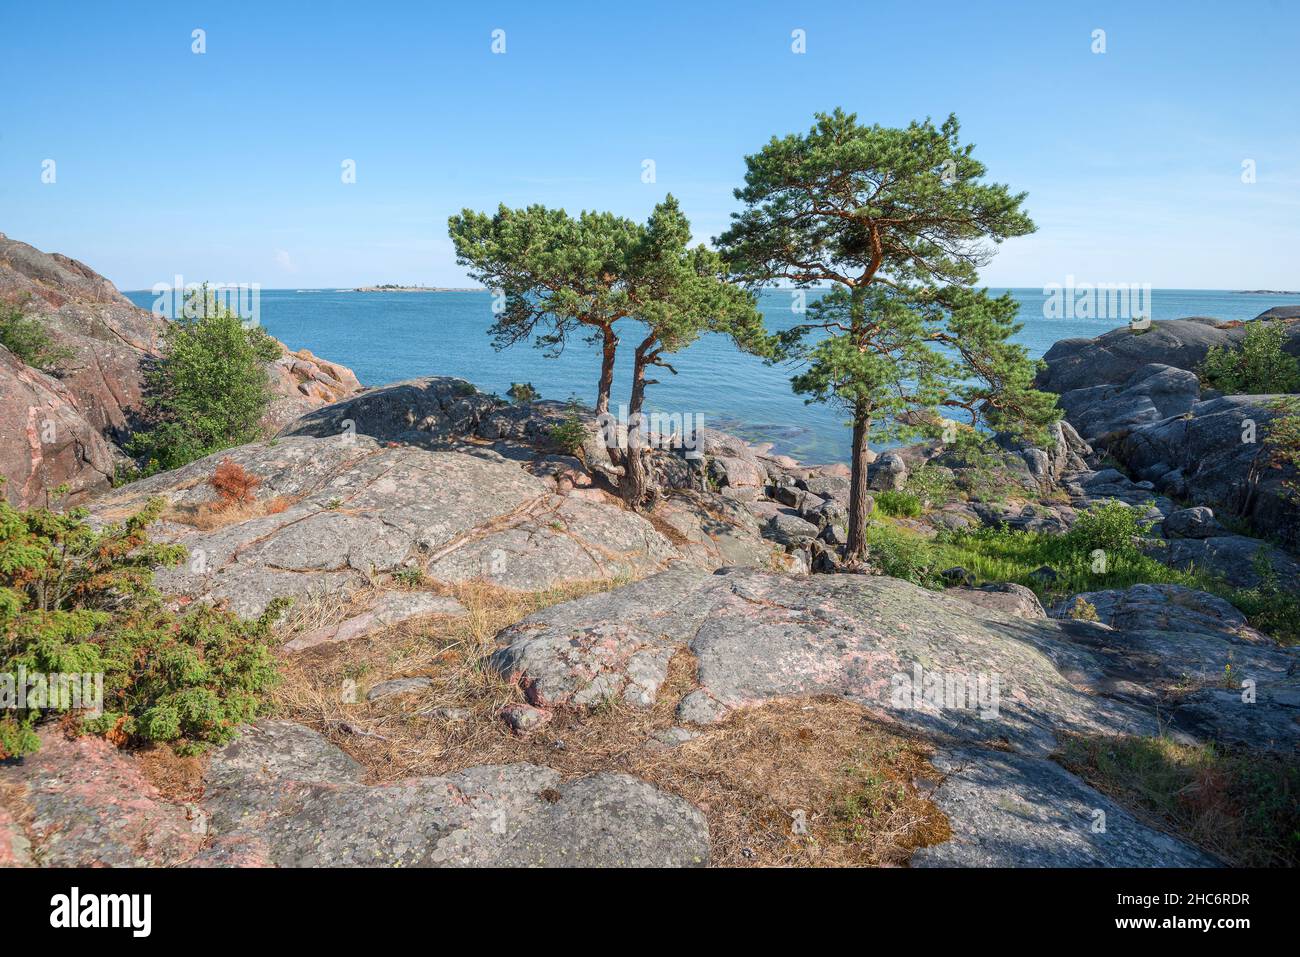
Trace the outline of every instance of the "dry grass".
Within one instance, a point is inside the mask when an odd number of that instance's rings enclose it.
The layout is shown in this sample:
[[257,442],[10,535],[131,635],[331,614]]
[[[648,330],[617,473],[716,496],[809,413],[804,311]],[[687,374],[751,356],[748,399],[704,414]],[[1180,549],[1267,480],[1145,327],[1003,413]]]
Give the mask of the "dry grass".
[[157,788],[164,799],[180,803],[197,801],[203,793],[203,782],[204,760],[198,755],[184,756],[178,755],[173,748],[164,743],[154,743],[135,752],[141,772]]
[[[280,708],[290,717],[321,730],[366,767],[372,782],[388,782],[415,775],[439,775],[478,764],[528,762],[550,766],[570,779],[607,770],[630,773],[687,798],[709,817],[714,865],[886,865],[904,862],[915,847],[947,839],[947,821],[926,798],[927,782],[938,780],[924,745],[872,720],[863,709],[835,697],[781,701],[740,712],[685,743],[668,749],[654,742],[654,733],[674,726],[677,702],[695,686],[695,661],[685,649],[674,657],[654,708],[641,711],[614,700],[588,713],[559,710],[552,721],[526,740],[512,735],[497,715],[504,704],[523,700],[519,690],[485,665],[498,631],[545,606],[611,587],[610,582],[593,582],[535,594],[512,592],[479,582],[450,589],[470,613],[458,619],[398,627],[383,635],[310,650],[284,661],[285,680],[277,692]],[[434,685],[415,694],[368,704],[363,691],[380,680],[411,675],[429,676]],[[456,720],[443,716],[456,708]]]
[[268,515],[280,514],[300,500],[292,496],[275,496],[270,498],[245,502],[228,502],[219,498],[194,505],[173,505],[168,507],[161,516],[163,520],[188,525],[202,531],[213,531],[229,525]]

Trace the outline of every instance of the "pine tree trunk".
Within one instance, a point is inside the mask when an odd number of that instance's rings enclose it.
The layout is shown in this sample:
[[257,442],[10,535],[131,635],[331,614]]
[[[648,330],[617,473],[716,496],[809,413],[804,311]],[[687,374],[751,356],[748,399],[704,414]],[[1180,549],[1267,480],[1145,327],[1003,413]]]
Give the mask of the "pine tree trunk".
[[648,497],[650,484],[641,429],[641,414],[646,386],[645,369],[641,350],[638,350],[634,372],[627,428],[627,448],[623,463],[623,475],[620,481],[620,492],[624,502],[630,508],[638,511],[642,509]]
[[867,545],[866,526],[872,500],[868,491],[867,477],[870,454],[869,439],[871,420],[869,415],[855,414],[853,434],[848,534],[845,555],[846,562],[862,561],[866,558],[868,549]]
[[598,396],[596,406],[596,412],[598,416],[608,413],[615,368],[616,347],[618,343],[618,339],[612,328],[607,326],[603,331],[603,347],[601,371],[598,389]]

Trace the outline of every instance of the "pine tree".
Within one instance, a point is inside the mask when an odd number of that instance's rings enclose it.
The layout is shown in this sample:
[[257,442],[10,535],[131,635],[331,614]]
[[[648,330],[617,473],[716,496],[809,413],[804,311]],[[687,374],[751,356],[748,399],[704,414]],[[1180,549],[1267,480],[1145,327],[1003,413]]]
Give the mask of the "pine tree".
[[787,356],[808,366],[792,383],[812,401],[836,401],[848,410],[854,428],[847,559],[860,559],[866,555],[867,475],[872,435],[901,429],[900,421],[937,423],[939,409],[959,406],[974,420],[999,428],[1030,431],[1054,418],[1053,399],[1031,389],[1034,367],[1024,349],[1008,341],[1016,331],[1014,301],[970,289],[997,242],[1033,231],[1034,225],[1021,208],[1026,194],[1011,194],[1005,185],[983,182],[986,169],[959,140],[959,123],[952,115],[938,128],[929,120],[901,129],[859,125],[855,115],[838,110],[818,116],[809,133],[776,138],[746,160],[745,186],[735,194],[746,205],[717,243],[735,273],[753,285],[784,281],[800,287],[831,284],[833,290],[811,309],[807,319],[781,338]]

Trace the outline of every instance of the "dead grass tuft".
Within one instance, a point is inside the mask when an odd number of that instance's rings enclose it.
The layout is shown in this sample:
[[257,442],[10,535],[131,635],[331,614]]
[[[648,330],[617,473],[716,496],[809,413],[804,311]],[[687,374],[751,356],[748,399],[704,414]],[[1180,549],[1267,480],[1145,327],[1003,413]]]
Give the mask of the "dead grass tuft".
[[[947,839],[947,820],[927,799],[925,782],[938,780],[923,745],[874,720],[860,707],[832,697],[779,702],[743,711],[676,747],[661,746],[652,735],[674,726],[677,702],[695,687],[696,661],[686,649],[675,654],[654,708],[642,711],[614,699],[587,713],[558,710],[552,721],[525,740],[511,734],[497,715],[504,705],[523,700],[519,689],[486,666],[499,630],[546,606],[612,587],[608,581],[571,585],[540,594],[515,593],[477,581],[449,589],[470,612],[461,618],[400,626],[383,635],[315,649],[284,661],[285,680],[276,693],[287,716],[321,730],[365,766],[372,782],[387,782],[418,775],[440,775],[478,764],[526,762],[548,765],[570,779],[603,771],[627,772],[678,794],[702,809],[710,821],[714,865],[891,865],[905,861],[914,848]],[[380,680],[425,675],[434,685],[418,693],[368,705],[363,691]]]
[[268,499],[232,503],[219,499],[194,505],[172,505],[162,515],[163,520],[185,524],[202,531],[213,531],[229,525],[268,515],[280,514],[300,500],[295,496],[276,496]]
[[156,742],[135,753],[142,773],[159,791],[165,800],[181,803],[198,801],[203,792],[204,758],[198,755],[184,756],[178,755],[172,747],[164,743]]

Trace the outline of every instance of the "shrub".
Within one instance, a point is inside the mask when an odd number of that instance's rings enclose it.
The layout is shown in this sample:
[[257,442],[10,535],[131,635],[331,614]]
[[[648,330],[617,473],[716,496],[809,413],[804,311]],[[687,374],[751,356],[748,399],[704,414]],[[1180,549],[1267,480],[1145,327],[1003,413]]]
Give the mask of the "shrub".
[[1072,619],[1077,620],[1096,622],[1099,621],[1099,616],[1095,605],[1087,601],[1081,596],[1076,596],[1068,612],[1068,617]]
[[222,449],[252,441],[258,437],[261,417],[272,397],[264,364],[280,355],[278,344],[259,327],[246,328],[239,316],[223,308],[205,290],[202,308],[195,308],[193,297],[187,305],[187,315],[198,312],[197,318],[182,318],[167,327],[162,359],[145,374],[147,427],[131,439],[130,452],[147,463],[145,472],[172,469]]
[[1228,394],[1274,394],[1300,391],[1300,361],[1282,350],[1286,340],[1285,327],[1279,323],[1255,321],[1247,324],[1244,339],[1238,347],[1216,346],[1211,348],[1197,371],[1201,378],[1214,388]]
[[1137,553],[1136,539],[1146,534],[1154,523],[1140,520],[1138,510],[1116,500],[1109,500],[1101,505],[1095,505],[1078,516],[1064,539],[1071,546],[1088,555],[1099,549],[1106,552],[1108,560],[1120,556],[1131,556]]
[[50,373],[56,372],[58,366],[74,356],[71,350],[57,346],[37,318],[25,316],[19,304],[0,304],[0,343],[24,363],[43,372]]
[[225,507],[249,504],[254,500],[254,489],[261,484],[261,479],[247,472],[243,467],[226,457],[218,465],[209,483],[217,491],[221,505]]
[[953,497],[956,485],[955,477],[949,469],[937,467],[927,463],[911,473],[907,480],[907,490],[919,498],[924,506],[945,501]]
[[922,514],[923,508],[920,498],[915,494],[909,491],[891,491],[877,492],[874,497],[876,508],[886,515],[898,517],[916,517]]
[[[181,615],[166,609],[153,583],[153,567],[184,561],[184,548],[150,542],[145,528],[160,515],[164,502],[157,499],[121,524],[93,530],[81,508],[58,513],[45,508],[17,510],[0,498],[0,695],[15,694],[19,669],[29,675],[102,675],[102,712],[81,714],[81,730],[104,733],[116,742],[169,741],[185,752],[230,739],[236,727],[262,713],[265,692],[277,677],[269,647],[271,623],[285,605],[276,602],[254,623],[202,604]],[[0,719],[0,757],[27,754],[39,747],[34,728],[41,719],[87,702],[33,698],[23,710],[10,709]]]
[[548,439],[553,446],[569,455],[580,455],[588,434],[587,426],[583,418],[581,409],[576,400],[570,400],[565,418],[548,430]]
[[1300,643],[1300,596],[1295,582],[1283,582],[1268,559],[1266,549],[1261,547],[1253,561],[1253,567],[1261,582],[1255,587],[1238,589],[1227,598],[1245,614],[1253,626],[1285,644]]

